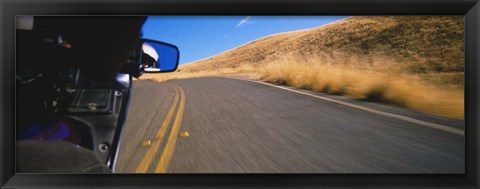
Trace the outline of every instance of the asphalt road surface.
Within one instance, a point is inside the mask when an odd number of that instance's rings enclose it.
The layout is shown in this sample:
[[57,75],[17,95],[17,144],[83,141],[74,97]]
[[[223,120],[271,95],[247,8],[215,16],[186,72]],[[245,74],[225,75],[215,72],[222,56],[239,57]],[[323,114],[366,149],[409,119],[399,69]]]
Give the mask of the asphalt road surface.
[[391,106],[353,100],[342,97],[283,87],[284,89],[259,83],[229,78],[212,77],[179,80],[157,83],[150,81],[135,81],[129,114],[122,138],[122,144],[115,171],[122,173],[273,173],[464,173],[465,168],[464,151],[463,121],[452,120],[418,113]]

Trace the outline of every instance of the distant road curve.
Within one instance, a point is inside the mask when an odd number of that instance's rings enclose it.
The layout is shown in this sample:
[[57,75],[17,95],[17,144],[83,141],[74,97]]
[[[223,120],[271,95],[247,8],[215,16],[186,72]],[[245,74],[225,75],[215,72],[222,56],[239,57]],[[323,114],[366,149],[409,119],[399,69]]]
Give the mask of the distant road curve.
[[389,106],[357,101],[337,96],[322,94],[275,85],[222,77],[210,77],[178,80],[159,83],[148,81],[134,81],[134,91],[123,137],[122,147],[115,172],[219,173],[463,173],[465,168],[464,151],[463,121],[452,120],[418,113]]

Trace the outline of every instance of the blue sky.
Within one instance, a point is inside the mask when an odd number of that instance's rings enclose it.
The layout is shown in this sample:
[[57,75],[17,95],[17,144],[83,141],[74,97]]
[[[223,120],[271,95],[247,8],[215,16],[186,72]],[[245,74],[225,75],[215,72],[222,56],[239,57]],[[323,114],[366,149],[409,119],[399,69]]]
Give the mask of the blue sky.
[[152,39],[169,43],[176,45],[180,50],[180,64],[188,63],[215,55],[243,44],[272,34],[289,31],[311,28],[319,26],[346,18],[346,16],[149,16],[143,27],[143,38]]

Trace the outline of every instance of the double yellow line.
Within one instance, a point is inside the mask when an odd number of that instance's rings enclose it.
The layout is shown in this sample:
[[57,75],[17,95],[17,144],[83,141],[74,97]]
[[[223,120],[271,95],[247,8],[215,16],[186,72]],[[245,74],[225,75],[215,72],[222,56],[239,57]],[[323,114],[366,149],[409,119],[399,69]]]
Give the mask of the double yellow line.
[[179,107],[176,114],[170,134],[166,142],[167,142],[162,153],[155,169],[155,173],[164,173],[167,171],[173,152],[175,148],[177,136],[179,131],[183,116],[184,109],[185,105],[185,95],[184,90],[175,85],[173,87],[175,91],[175,97],[173,102],[161,127],[158,131],[156,135],[155,139],[149,149],[140,162],[135,171],[137,173],[146,173],[150,166],[161,145],[178,103],[179,98],[180,100]]

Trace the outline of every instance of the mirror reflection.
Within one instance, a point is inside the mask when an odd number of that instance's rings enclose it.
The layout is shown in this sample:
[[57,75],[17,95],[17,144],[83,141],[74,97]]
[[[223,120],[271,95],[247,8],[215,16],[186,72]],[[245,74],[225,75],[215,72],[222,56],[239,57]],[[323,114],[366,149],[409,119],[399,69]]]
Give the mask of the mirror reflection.
[[176,70],[178,64],[179,56],[179,52],[177,47],[166,43],[156,41],[148,40],[144,40],[142,47],[142,55],[141,62],[143,69],[144,67],[144,72],[168,72]]

